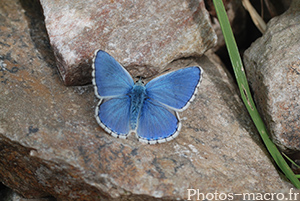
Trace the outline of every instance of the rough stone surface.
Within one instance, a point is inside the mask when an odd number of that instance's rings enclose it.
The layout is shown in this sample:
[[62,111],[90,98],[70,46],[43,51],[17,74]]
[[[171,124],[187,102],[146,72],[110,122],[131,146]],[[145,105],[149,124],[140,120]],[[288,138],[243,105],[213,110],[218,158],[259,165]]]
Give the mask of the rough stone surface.
[[[183,120],[182,131],[176,139],[167,143],[155,145],[146,145],[139,142],[133,137],[126,140],[114,138],[104,132],[98,125],[94,117],[94,109],[98,101],[94,95],[92,86],[78,87],[64,87],[55,69],[55,64],[42,23],[34,14],[36,2],[11,0],[13,1],[0,1],[0,14],[7,17],[0,21],[0,56],[1,61],[0,114],[0,181],[27,198],[37,198],[51,195],[60,200],[142,201],[161,200],[187,200],[187,188],[195,188],[204,193],[279,192],[290,188],[293,186],[280,177],[262,145],[251,121],[237,93],[233,80],[212,54],[195,60],[179,60],[167,67],[172,69],[192,65],[196,63],[202,66],[205,73],[199,92],[189,109],[179,114]],[[234,196],[234,200],[242,200]]]
[[259,110],[262,115],[274,142],[284,151],[300,151],[300,74],[300,58],[299,54],[300,50],[300,5],[299,1],[295,1],[290,9],[282,15],[271,20],[268,24],[267,30],[263,37],[254,42],[251,46],[245,53],[244,57],[245,65],[250,84],[253,90],[255,100]]
[[92,60],[93,54],[96,49],[102,49],[108,52],[113,56],[131,72],[134,76],[143,75],[151,76],[157,73],[170,62],[177,58],[201,55],[215,44],[216,40],[216,36],[209,22],[208,15],[202,0],[185,0],[145,1],[141,0],[133,1],[90,0],[80,1],[71,1],[63,0],[53,1],[41,0],[41,4],[43,8],[45,17],[45,21],[51,44],[53,48],[59,70],[62,77],[66,85],[76,85],[90,83],[91,77],[91,70],[90,65]]
[[6,187],[6,188],[1,189],[1,185],[0,188],[0,200],[3,201],[55,201],[57,200],[53,197],[36,198],[30,199],[25,198],[11,189],[10,189]]

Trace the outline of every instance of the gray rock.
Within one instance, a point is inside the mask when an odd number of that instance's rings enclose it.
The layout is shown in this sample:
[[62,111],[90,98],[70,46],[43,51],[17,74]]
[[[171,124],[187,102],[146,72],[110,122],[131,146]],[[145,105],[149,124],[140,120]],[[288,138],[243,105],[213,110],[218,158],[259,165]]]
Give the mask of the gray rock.
[[268,23],[268,27],[266,32],[263,36],[253,43],[249,49],[245,53],[244,58],[245,66],[251,87],[253,89],[254,97],[259,110],[262,115],[274,142],[284,151],[300,151],[300,62],[300,36],[300,5],[299,1],[294,1],[289,10],[282,15],[273,19]]
[[37,198],[29,199],[25,198],[19,194],[12,190],[8,188],[4,189],[0,189],[0,197],[1,201],[56,201],[56,199],[52,197]]
[[66,85],[74,85],[90,83],[91,77],[91,70],[90,66],[94,51],[100,49],[107,51],[128,69],[134,76],[143,75],[153,75],[160,71],[170,62],[181,57],[185,57],[201,55],[216,43],[216,36],[211,26],[203,0],[187,1],[176,0],[158,1],[113,1],[107,0],[69,1],[65,0],[53,1],[40,0],[41,4],[43,8],[45,17],[45,21],[49,38],[57,60],[57,65],[61,75]]

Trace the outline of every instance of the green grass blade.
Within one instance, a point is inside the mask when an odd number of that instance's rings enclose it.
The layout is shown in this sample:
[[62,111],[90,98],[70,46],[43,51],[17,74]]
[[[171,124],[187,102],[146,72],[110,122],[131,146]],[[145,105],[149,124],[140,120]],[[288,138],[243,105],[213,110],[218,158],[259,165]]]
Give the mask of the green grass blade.
[[282,152],[282,155],[294,165],[295,167],[300,168],[300,166],[297,164],[285,154]]
[[278,166],[289,180],[293,183],[296,188],[300,189],[300,182],[296,176],[290,168],[277,148],[268,136],[266,128],[257,110],[253,100],[250,92],[249,87],[245,73],[235,40],[232,32],[222,0],[213,0],[214,4],[220,24],[225,40],[227,48],[233,68],[238,84],[242,99],[254,123],[260,134],[263,141],[272,157]]

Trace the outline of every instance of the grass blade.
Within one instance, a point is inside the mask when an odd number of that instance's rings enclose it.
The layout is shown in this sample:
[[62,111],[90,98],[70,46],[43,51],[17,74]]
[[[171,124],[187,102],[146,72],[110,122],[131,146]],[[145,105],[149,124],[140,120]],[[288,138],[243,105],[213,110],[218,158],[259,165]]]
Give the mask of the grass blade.
[[300,189],[300,182],[297,177],[290,168],[277,148],[274,144],[269,137],[265,126],[257,110],[251,95],[245,73],[235,40],[228,19],[222,0],[213,0],[214,4],[220,24],[225,40],[227,48],[233,68],[235,76],[237,80],[242,99],[260,135],[268,150],[275,162],[289,180],[293,183],[296,188]]

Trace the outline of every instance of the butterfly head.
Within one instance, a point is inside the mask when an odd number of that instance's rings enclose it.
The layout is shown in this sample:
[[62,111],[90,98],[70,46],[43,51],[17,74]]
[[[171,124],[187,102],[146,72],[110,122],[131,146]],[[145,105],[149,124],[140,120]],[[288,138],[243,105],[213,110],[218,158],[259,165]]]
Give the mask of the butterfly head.
[[137,77],[138,79],[135,83],[135,85],[140,86],[144,86],[144,84],[143,77],[139,76]]

